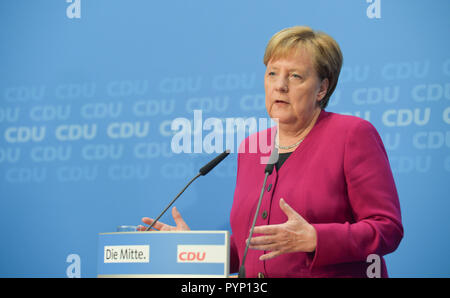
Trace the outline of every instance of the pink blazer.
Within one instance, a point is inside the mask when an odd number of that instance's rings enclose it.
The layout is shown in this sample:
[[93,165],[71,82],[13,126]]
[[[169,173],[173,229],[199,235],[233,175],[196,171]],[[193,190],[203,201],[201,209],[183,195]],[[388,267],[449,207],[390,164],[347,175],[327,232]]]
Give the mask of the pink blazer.
[[[314,253],[288,253],[266,261],[258,261],[263,251],[249,250],[246,261],[247,277],[255,277],[263,275],[267,277],[365,277],[369,265],[366,261],[369,254],[378,254],[381,258],[381,277],[388,277],[386,265],[382,256],[395,251],[403,236],[399,199],[387,155],[380,137],[375,128],[368,122],[359,118],[322,111],[315,125],[308,135],[281,167],[279,171],[275,169],[268,179],[256,225],[280,224],[288,219],[278,206],[281,197],[317,230],[317,246]],[[250,228],[263,182],[265,165],[260,162],[261,156],[268,156],[259,152],[249,153],[249,143],[264,136],[260,132],[250,136],[241,144],[238,155],[237,181],[230,218],[232,232],[230,252],[230,272],[237,272],[241,262]],[[273,139],[276,127],[272,127],[267,135]]]

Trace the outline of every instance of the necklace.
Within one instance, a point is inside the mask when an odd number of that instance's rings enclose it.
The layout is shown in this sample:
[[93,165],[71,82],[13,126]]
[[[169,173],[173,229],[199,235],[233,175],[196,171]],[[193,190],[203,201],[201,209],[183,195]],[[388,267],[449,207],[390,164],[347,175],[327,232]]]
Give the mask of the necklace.
[[282,146],[278,144],[278,139],[276,134],[275,139],[275,147],[278,149],[286,150],[291,149],[297,146],[302,142],[304,138],[301,139],[296,143],[292,145],[286,146]]

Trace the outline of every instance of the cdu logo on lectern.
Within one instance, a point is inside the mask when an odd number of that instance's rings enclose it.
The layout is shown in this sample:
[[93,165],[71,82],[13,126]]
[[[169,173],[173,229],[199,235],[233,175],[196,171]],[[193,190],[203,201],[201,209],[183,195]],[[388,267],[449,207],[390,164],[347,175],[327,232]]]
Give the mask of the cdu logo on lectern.
[[222,263],[226,261],[226,247],[222,245],[177,245],[177,262],[180,263]]

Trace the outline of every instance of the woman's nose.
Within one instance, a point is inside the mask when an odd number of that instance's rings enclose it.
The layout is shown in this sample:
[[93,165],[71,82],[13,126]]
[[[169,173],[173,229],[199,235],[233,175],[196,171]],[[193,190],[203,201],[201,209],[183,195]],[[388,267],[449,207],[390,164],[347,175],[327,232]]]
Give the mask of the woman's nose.
[[286,78],[280,77],[279,77],[277,81],[275,83],[276,90],[283,93],[288,92],[288,80]]

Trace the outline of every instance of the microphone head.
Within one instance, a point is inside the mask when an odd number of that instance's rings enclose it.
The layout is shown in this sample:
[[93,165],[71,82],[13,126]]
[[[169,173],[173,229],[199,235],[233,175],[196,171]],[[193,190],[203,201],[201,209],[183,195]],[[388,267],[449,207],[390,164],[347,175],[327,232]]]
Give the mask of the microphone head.
[[278,149],[275,147],[274,147],[269,158],[269,160],[265,168],[265,173],[267,173],[270,175],[272,174],[274,166],[277,162],[279,157]]
[[223,159],[229,155],[230,151],[228,148],[227,150],[226,150],[211,161],[199,170],[199,173],[203,176],[210,172],[213,168],[219,164]]

